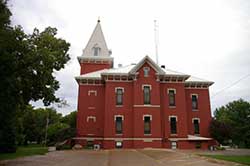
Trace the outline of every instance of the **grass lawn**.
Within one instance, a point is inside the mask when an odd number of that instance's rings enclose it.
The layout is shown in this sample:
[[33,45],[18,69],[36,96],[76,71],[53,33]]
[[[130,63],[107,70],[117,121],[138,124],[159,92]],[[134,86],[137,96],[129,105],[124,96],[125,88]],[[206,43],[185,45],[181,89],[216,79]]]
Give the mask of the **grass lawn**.
[[250,165],[250,156],[234,156],[218,155],[201,155],[203,156],[217,159],[229,161],[234,162],[240,163],[241,164]]
[[16,152],[17,153],[5,153],[1,154],[0,152],[0,160],[14,159],[20,157],[36,155],[43,155],[48,152],[48,148],[46,147],[45,147],[38,145],[32,145],[30,146],[24,146],[18,147],[18,148]]

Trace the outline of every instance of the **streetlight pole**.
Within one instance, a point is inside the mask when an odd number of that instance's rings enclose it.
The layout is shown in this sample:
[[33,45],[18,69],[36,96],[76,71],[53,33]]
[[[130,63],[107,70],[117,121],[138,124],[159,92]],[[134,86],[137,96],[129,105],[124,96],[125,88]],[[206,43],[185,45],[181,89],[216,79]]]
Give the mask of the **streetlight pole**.
[[47,113],[46,122],[45,135],[45,144],[44,144],[46,147],[47,139],[47,133],[49,121],[48,115]]

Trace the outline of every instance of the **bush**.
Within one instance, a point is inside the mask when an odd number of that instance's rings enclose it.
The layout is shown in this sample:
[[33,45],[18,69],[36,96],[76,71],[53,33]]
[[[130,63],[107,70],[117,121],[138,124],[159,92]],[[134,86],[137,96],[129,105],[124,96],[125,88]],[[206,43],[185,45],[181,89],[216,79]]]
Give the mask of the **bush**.
[[216,146],[215,145],[215,149],[218,150],[225,150],[225,148],[224,147]]

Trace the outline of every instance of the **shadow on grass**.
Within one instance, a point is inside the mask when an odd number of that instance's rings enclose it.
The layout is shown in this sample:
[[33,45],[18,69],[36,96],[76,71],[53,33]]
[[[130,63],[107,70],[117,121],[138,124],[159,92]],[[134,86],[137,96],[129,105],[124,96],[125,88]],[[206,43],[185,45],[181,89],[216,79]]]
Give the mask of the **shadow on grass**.
[[15,152],[17,153],[3,153],[1,154],[0,152],[0,160],[14,159],[17,158],[26,156],[39,155],[43,155],[47,153],[48,151],[48,147],[46,147],[39,145],[31,145],[27,146],[24,146],[18,147],[17,151]]

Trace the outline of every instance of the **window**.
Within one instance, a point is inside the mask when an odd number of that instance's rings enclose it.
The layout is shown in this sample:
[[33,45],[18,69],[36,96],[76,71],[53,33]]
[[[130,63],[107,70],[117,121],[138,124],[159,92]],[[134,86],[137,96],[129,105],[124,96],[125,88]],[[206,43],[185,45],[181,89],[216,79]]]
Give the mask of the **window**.
[[96,117],[94,116],[87,116],[87,122],[92,121],[92,122],[96,122]]
[[119,116],[120,117],[115,117],[116,130],[116,134],[122,134],[122,122],[123,118]]
[[191,97],[192,99],[192,109],[198,109],[198,95],[193,94]]
[[199,119],[193,119],[194,129],[194,134],[200,134],[199,127]]
[[151,117],[149,116],[144,116],[144,134],[151,134]]
[[116,91],[116,105],[123,105],[123,93],[124,89],[122,88],[117,88]]
[[173,149],[177,149],[177,142],[173,142],[175,141],[171,142],[171,148]]
[[122,148],[122,141],[117,141],[115,145],[116,145],[116,148]]
[[144,67],[143,69],[144,73],[144,77],[148,77],[149,76],[149,72],[150,68],[148,67]]
[[170,117],[170,124],[171,134],[177,134],[177,128],[176,121],[177,123],[176,117]]
[[100,53],[100,48],[98,47],[93,47],[94,56],[98,56]]
[[91,149],[93,149],[94,145],[94,142],[92,141],[87,141],[87,147]]
[[150,104],[150,86],[145,86],[143,87],[144,97],[144,104]]
[[169,106],[175,106],[175,92],[177,92],[173,89],[169,89],[171,90],[168,90],[169,102]]

